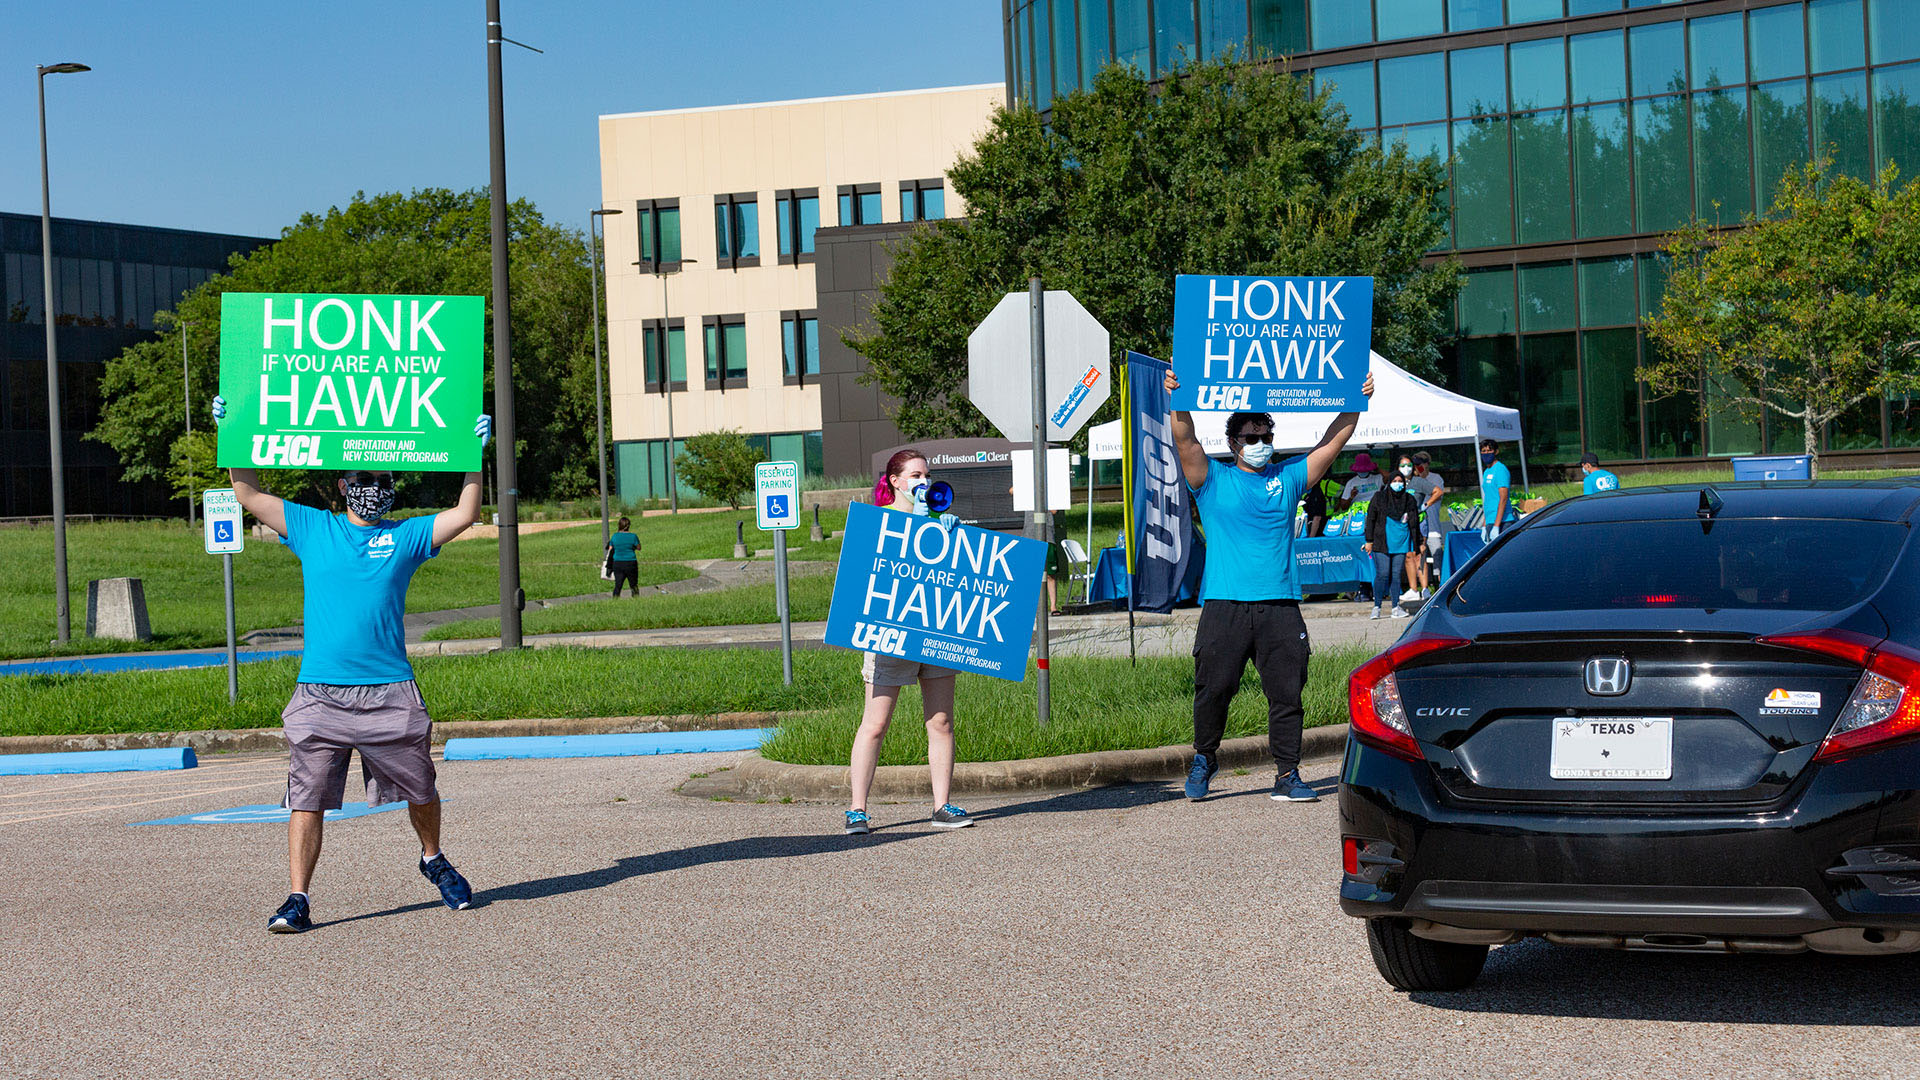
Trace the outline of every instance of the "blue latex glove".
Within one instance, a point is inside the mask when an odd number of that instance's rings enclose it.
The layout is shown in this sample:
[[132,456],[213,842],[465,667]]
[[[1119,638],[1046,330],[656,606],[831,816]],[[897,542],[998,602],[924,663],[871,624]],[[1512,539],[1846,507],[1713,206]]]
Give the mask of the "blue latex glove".
[[216,423],[223,421],[227,413],[227,404],[223,396],[215,396],[211,403],[211,411],[213,418]]
[[959,520],[956,515],[950,512],[946,512],[941,514],[937,520],[941,527],[946,531],[950,533],[959,522]]
[[493,422],[490,414],[480,414],[476,419],[474,427],[474,435],[482,442],[483,446],[491,439]]

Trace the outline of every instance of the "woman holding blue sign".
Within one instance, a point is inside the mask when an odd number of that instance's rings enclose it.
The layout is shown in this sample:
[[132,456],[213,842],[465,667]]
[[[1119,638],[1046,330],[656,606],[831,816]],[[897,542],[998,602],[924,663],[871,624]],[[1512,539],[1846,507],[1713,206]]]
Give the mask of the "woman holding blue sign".
[[[871,828],[866,806],[882,744],[902,687],[919,682],[928,737],[928,758],[934,808],[930,821],[936,827],[955,829],[972,826],[973,820],[966,811],[948,801],[955,757],[953,724],[956,671],[950,668],[868,651],[863,659],[863,678],[866,688],[865,709],[850,752],[851,802],[845,814],[845,834],[867,834]],[[892,456],[872,492],[875,505],[906,510],[922,517],[934,513],[929,499],[936,494],[926,457],[916,449],[903,449]],[[940,525],[950,530],[959,520],[950,512],[939,513]],[[951,488],[944,493],[950,503]]]

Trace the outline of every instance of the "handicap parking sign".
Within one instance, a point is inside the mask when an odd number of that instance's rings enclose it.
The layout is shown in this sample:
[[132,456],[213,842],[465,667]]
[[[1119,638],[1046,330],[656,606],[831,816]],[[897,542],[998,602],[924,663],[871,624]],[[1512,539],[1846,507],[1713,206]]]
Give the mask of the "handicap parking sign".
[[233,489],[208,489],[202,493],[204,516],[204,547],[207,554],[235,554],[243,551],[244,539],[241,529],[242,508]]
[[771,519],[784,518],[788,516],[788,501],[787,496],[783,495],[770,495],[766,497],[765,516]]
[[216,543],[230,543],[233,538],[233,526],[231,521],[223,520],[213,522],[213,535]]
[[793,529],[799,525],[798,501],[800,474],[797,462],[763,462],[755,466],[755,485],[758,528],[762,530]]

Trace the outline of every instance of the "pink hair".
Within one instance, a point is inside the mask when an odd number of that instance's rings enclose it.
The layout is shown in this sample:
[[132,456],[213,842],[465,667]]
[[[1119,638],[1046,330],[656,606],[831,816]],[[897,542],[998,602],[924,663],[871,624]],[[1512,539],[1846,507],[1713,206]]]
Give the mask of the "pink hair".
[[891,479],[903,472],[907,464],[914,460],[925,460],[925,455],[916,449],[909,448],[898,451],[891,456],[883,473],[877,479],[872,492],[875,506],[886,506],[891,504],[894,498],[894,491],[891,484]]

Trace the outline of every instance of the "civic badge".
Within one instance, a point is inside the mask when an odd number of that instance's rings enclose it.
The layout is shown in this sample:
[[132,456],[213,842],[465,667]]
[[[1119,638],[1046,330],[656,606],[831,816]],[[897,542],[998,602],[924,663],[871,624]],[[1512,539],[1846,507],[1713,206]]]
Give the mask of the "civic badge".
[[1631,668],[1629,660],[1623,657],[1603,657],[1590,659],[1585,666],[1585,687],[1590,694],[1598,696],[1618,696],[1626,693],[1631,683]]

